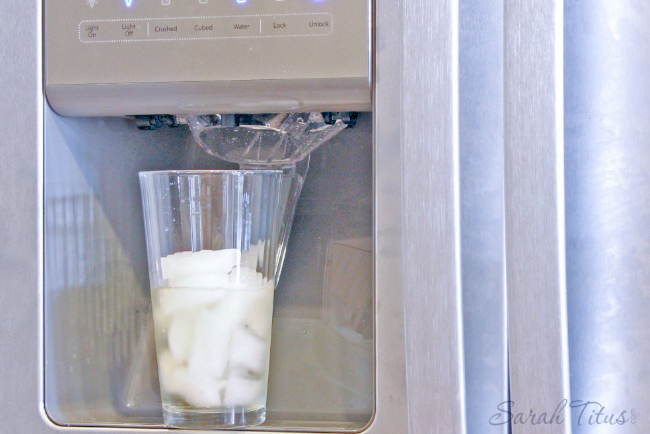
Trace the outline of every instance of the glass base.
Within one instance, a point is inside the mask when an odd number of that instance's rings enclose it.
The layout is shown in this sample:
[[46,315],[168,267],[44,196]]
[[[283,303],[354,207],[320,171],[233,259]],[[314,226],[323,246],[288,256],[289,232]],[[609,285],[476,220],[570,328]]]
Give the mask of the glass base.
[[266,407],[251,408],[240,406],[215,410],[216,409],[205,409],[205,410],[181,408],[176,407],[168,408],[164,406],[163,411],[164,422],[166,426],[175,428],[198,429],[233,428],[260,425],[265,421],[266,415]]

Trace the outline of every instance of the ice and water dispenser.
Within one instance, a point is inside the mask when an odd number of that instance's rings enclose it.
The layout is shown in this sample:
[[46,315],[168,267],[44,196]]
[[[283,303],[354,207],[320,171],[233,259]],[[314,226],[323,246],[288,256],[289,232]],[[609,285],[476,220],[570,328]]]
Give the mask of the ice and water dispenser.
[[[337,128],[344,130],[297,163],[301,183],[282,271],[275,290],[266,421],[255,429],[287,431],[360,431],[372,421],[375,410],[375,320],[373,222],[373,150],[371,100],[371,36],[372,6],[369,0],[330,1],[326,0],[45,0],[44,7],[45,90],[47,99],[44,126],[44,224],[43,383],[45,412],[52,423],[64,427],[157,428],[163,424],[154,338],[144,222],[138,171],[235,169],[239,165],[250,170],[251,162],[217,157],[199,145],[200,133],[191,134],[188,123],[201,119],[203,129],[218,128],[220,140],[232,132],[266,127],[280,119],[315,124],[315,134]],[[275,113],[300,113],[278,118]]]

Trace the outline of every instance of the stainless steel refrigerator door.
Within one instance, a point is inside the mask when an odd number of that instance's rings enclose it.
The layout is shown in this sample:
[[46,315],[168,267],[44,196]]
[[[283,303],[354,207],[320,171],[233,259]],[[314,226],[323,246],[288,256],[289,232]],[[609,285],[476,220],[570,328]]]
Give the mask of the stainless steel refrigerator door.
[[[505,191],[506,260],[508,303],[508,334],[511,413],[522,414],[519,424],[516,417],[509,416],[513,433],[569,433],[571,429],[568,407],[560,408],[556,417],[554,411],[569,394],[564,247],[564,219],[563,70],[563,12],[561,0],[505,0]],[[532,414],[546,413],[547,423],[528,417]]]
[[[494,291],[498,319],[491,318],[494,360],[481,350],[480,331],[470,329],[463,335],[461,284],[469,284],[477,291],[482,262],[501,269],[503,262],[495,251],[502,249],[501,225],[503,216],[493,202],[499,194],[499,154],[489,161],[492,189],[483,203],[483,192],[472,190],[471,169],[482,157],[471,151],[477,142],[470,142],[473,120],[480,115],[470,109],[475,100],[474,77],[467,71],[491,60],[486,56],[459,58],[459,48],[485,32],[492,38],[481,41],[498,55],[497,32],[491,33],[500,18],[496,13],[493,22],[474,28],[477,12],[452,0],[432,3],[426,0],[411,2],[378,0],[376,17],[375,154],[376,236],[376,322],[377,341],[375,418],[368,432],[389,433],[411,431],[459,432],[486,423],[484,418],[491,401],[508,395],[505,384],[504,295],[499,271],[490,279],[490,291]],[[0,214],[9,223],[3,226],[3,259],[0,265],[13,291],[3,294],[2,323],[4,331],[1,342],[8,348],[15,347],[21,358],[11,359],[2,373],[7,386],[2,396],[5,405],[1,410],[8,431],[53,432],[38,416],[39,398],[37,327],[41,262],[42,197],[40,189],[43,112],[40,75],[40,12],[39,5],[9,0],[1,6],[12,18],[2,30],[3,50],[12,51],[11,59],[22,59],[14,67],[0,72],[11,93],[11,106],[2,105],[4,119],[9,120],[10,134],[3,136],[0,176],[11,189],[11,202],[3,202]],[[484,258],[460,250],[479,242],[475,231],[480,230],[486,221],[496,233]],[[498,107],[500,89],[496,78],[479,101]],[[482,366],[488,359],[494,362],[488,369],[471,370],[474,377],[466,382],[464,366]],[[489,398],[480,388],[486,378],[490,386]],[[486,125],[484,130],[497,135],[498,126]],[[499,71],[499,62],[485,67],[491,71]],[[489,146],[498,154],[497,138]],[[14,180],[18,173],[26,174],[20,183]],[[461,260],[468,265],[467,275],[461,269]],[[473,350],[464,353],[463,342]],[[467,230],[463,235],[461,219]],[[461,203],[463,188],[467,193]]]
[[[0,212],[6,224],[3,228],[2,275],[10,290],[3,292],[2,323],[3,327],[2,344],[11,349],[14,355],[3,364],[2,430],[9,432],[54,432],[55,428],[43,413],[42,370],[39,345],[42,279],[42,257],[44,250],[42,239],[43,220],[42,169],[44,100],[42,96],[40,34],[40,10],[38,5],[11,0],[2,4],[3,32],[3,57],[18,62],[0,72],[9,97],[2,106],[3,117],[10,125],[1,143],[3,157],[1,174],[9,192]],[[403,328],[401,290],[401,270],[393,268],[400,263],[402,241],[400,232],[401,208],[393,205],[401,201],[399,183],[401,172],[399,161],[400,148],[393,139],[400,127],[386,123],[377,133],[377,155],[375,160],[380,178],[376,180],[377,206],[383,212],[377,219],[376,243],[380,251],[376,259],[378,297],[377,304],[379,311],[376,316],[378,338],[376,415],[368,432],[405,432],[407,423],[404,375]],[[392,62],[393,54],[400,51],[401,45],[393,45],[391,41],[382,52],[379,62],[385,65],[384,81],[377,88],[377,95],[384,105],[376,111],[383,117],[394,114],[394,108],[400,106],[390,77],[398,77],[399,69]],[[388,41],[393,32],[400,33],[399,17],[387,6],[378,18]],[[75,432],[91,431],[83,428]],[[23,36],[15,40],[17,33]]]
[[409,428],[411,432],[465,432],[465,403],[463,339],[461,310],[459,172],[458,145],[458,3],[453,0],[444,0],[439,2],[419,1],[404,3],[404,46],[402,80],[402,150],[403,190],[404,278],[407,373],[409,397]]
[[490,423],[500,404],[508,400],[507,302],[506,298],[504,245],[505,241],[504,208],[504,52],[503,48],[504,28],[504,9],[502,0],[481,1],[461,0],[459,10],[459,152],[461,263],[466,401],[467,433],[508,433],[508,424]]
[[38,315],[41,259],[39,255],[40,231],[40,161],[39,156],[42,116],[40,45],[38,2],[4,1],[0,6],[0,18],[2,25],[0,32],[0,84],[3,96],[0,102],[0,113],[4,126],[0,141],[0,182],[3,190],[0,202],[0,280],[4,283],[0,295],[0,344],[4,350],[0,366],[0,381],[3,385],[0,394],[1,432],[38,432],[44,429],[39,413]]
[[566,0],[565,5],[565,102],[567,274],[571,384],[571,398],[581,402],[574,410],[573,433],[650,433],[650,89],[650,4],[642,1],[583,1]]
[[506,314],[506,297],[504,281],[504,244],[503,59],[503,3],[497,2],[416,1],[404,3],[402,141],[404,229],[404,256],[406,344],[410,432],[503,433],[508,431],[508,424],[489,424],[499,404],[508,400]]

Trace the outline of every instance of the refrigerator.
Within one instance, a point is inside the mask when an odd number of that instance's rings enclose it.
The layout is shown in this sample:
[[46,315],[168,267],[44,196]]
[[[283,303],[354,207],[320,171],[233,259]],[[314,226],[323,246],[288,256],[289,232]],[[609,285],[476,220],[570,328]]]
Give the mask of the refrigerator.
[[[367,19],[367,89],[354,94],[339,80],[318,89],[332,98],[323,112],[345,112],[334,103],[351,98],[358,123],[315,152],[297,210],[281,285],[276,292],[268,423],[245,431],[294,432],[442,433],[648,433],[650,319],[645,313],[650,305],[650,148],[645,134],[650,128],[650,92],[646,73],[650,64],[650,7],[639,1],[556,1],[374,0],[363,4]],[[0,210],[1,341],[5,349],[1,359],[0,432],[162,432],[150,327],[150,307],[136,171],[160,168],[232,168],[207,159],[184,127],[142,131],[128,115],[154,115],[162,112],[64,113],[56,104],[88,110],[77,98],[48,93],[47,11],[63,7],[93,9],[113,0],[3,1],[0,7],[1,112],[4,130],[0,140],[0,180],[4,187]],[[335,0],[308,3],[292,0],[259,6],[261,0],[192,2],[207,7],[319,8],[344,20],[355,15]],[[101,99],[130,97],[109,89]]]

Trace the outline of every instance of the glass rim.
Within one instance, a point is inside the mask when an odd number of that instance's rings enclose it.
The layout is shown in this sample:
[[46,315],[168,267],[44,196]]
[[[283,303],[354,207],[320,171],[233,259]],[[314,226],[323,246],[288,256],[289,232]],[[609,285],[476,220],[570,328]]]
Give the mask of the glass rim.
[[205,170],[165,170],[143,171],[139,171],[138,174],[140,177],[147,176],[168,175],[176,176],[217,175],[221,176],[226,175],[246,175],[265,174],[272,175],[276,174],[280,175],[284,174],[283,170],[277,169],[234,169],[214,170],[209,169]]

